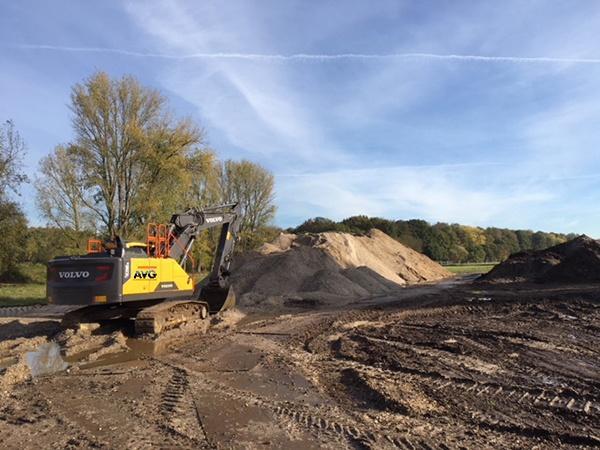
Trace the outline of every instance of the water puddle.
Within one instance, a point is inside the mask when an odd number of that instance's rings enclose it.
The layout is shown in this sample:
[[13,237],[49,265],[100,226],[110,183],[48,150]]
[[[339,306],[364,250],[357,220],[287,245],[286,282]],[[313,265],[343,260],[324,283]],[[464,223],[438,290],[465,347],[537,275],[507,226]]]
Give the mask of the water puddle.
[[6,369],[15,364],[19,361],[18,357],[8,357],[6,358],[0,359],[0,375],[2,375],[6,370]]
[[97,360],[88,363],[84,363],[79,366],[80,369],[91,369],[143,359],[151,356],[160,354],[169,350],[174,343],[172,340],[148,340],[144,339],[128,338],[126,343],[128,350],[121,351],[100,356]]

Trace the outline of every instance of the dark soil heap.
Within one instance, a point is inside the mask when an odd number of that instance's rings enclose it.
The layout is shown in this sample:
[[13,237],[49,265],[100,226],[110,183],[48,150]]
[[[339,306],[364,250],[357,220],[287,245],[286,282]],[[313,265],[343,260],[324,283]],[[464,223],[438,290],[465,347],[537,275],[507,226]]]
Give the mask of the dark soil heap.
[[497,265],[488,273],[480,277],[478,281],[494,283],[533,282],[540,283],[563,282],[579,283],[592,282],[600,282],[600,243],[590,237],[583,235],[572,240],[549,248],[544,250],[521,252],[512,255],[505,261]]

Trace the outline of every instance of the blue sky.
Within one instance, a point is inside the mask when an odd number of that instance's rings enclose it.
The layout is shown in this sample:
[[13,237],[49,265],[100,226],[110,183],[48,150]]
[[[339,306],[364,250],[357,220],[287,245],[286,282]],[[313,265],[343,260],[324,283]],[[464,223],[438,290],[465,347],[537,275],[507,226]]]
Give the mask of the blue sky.
[[[72,139],[68,102],[71,86],[99,69],[114,75],[133,74],[145,84],[162,90],[177,115],[190,116],[206,129],[209,143],[222,158],[246,158],[260,162],[275,173],[279,225],[290,226],[316,215],[339,219],[356,214],[553,231],[584,232],[600,238],[600,3],[596,1],[352,1],[99,1],[24,1],[0,3],[0,120],[12,118],[28,145],[27,170],[33,179],[39,159],[56,145]],[[35,209],[33,187],[25,186],[21,200],[32,223],[42,223]]]

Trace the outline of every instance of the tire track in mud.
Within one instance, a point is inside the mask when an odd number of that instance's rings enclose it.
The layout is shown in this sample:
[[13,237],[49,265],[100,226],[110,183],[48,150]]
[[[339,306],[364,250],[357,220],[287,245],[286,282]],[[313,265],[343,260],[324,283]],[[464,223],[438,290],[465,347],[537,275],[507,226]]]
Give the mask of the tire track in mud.
[[313,408],[307,405],[286,401],[279,401],[269,400],[250,392],[236,389],[209,379],[208,383],[211,387],[229,397],[242,402],[251,401],[254,405],[271,410],[274,414],[307,428],[348,440],[354,443],[376,447],[381,443],[386,442],[400,449],[417,449],[421,448],[438,449],[447,449],[448,447],[442,444],[427,443],[419,438],[407,435],[396,435],[366,430],[362,427],[345,421],[340,421],[332,412],[323,414],[315,413]]
[[342,371],[350,368],[376,378],[383,378],[387,381],[394,381],[413,382],[430,387],[431,389],[443,391],[449,389],[470,393],[476,396],[488,398],[500,397],[514,404],[530,404],[534,406],[553,409],[559,409],[572,413],[584,413],[591,416],[596,416],[600,414],[600,401],[580,394],[570,395],[565,395],[561,392],[546,390],[536,390],[499,384],[492,382],[479,382],[474,380],[445,377],[437,372],[422,372],[417,374],[416,370],[411,369],[409,373],[402,371],[395,371],[376,367],[349,360],[339,361],[319,358],[315,363],[325,365],[329,370],[333,369]]
[[339,361],[316,357],[320,363],[340,371],[350,368],[358,370],[371,376],[382,378],[393,381],[411,381],[426,385],[435,390],[442,390],[451,389],[455,391],[471,393],[481,397],[490,398],[501,398],[513,403],[523,404],[527,403],[537,407],[562,410],[571,413],[583,413],[590,416],[600,415],[600,399],[579,393],[571,388],[573,395],[566,394],[560,391],[538,388],[533,389],[520,386],[506,385],[494,382],[482,382],[464,378],[457,378],[447,377],[436,371],[427,372],[416,369],[403,368],[396,371],[376,367],[349,360]]
[[[288,359],[296,359],[295,365],[313,365],[319,373],[334,370],[341,372],[348,369],[353,369],[370,377],[391,383],[408,382],[440,392],[443,397],[455,398],[457,393],[461,396],[471,395],[485,399],[499,400],[517,408],[521,405],[527,405],[548,410],[554,413],[558,411],[573,415],[584,415],[591,418],[600,415],[600,400],[595,396],[579,393],[574,388],[567,391],[524,387],[491,382],[483,382],[465,378],[448,377],[436,371],[427,372],[416,369],[402,368],[396,371],[380,368],[350,360],[331,359],[309,349],[309,353],[288,353]],[[476,414],[482,417],[481,426],[492,431],[503,433],[509,432],[526,437],[534,438],[555,439],[577,445],[600,445],[600,438],[567,432],[553,431],[538,427],[530,427],[507,423],[503,424],[491,421],[478,410]],[[311,340],[318,338],[318,333],[313,333]],[[360,314],[360,318],[370,318],[369,315]]]
[[[576,389],[568,389],[572,394],[545,388],[530,388],[519,386],[513,386],[492,382],[479,382],[468,379],[447,377],[437,372],[422,372],[417,369],[400,371],[404,381],[409,381],[406,377],[413,376],[421,377],[420,383],[425,382],[436,390],[452,389],[485,397],[500,397],[519,404],[528,403],[538,407],[562,410],[571,413],[582,413],[592,416],[600,415],[600,401],[597,397],[578,393]],[[460,305],[448,308],[437,308],[401,311],[399,315],[414,317],[450,316],[466,313],[475,313],[479,315],[484,312],[495,313],[488,305],[483,306],[469,306]],[[498,335],[525,338],[532,338],[527,334],[515,332],[498,332],[490,330],[474,330],[462,327],[442,326],[438,324],[404,323],[397,323],[401,326],[449,331],[466,336],[481,333],[488,334],[493,337]],[[341,315],[335,322],[343,325],[344,322],[360,320],[375,321],[381,320],[381,311],[373,310],[360,310]],[[340,365],[339,370],[347,369],[350,365],[354,368],[369,372],[373,375],[381,375],[393,378],[398,378],[398,372],[375,367],[348,360]],[[363,338],[381,341],[414,352],[414,345],[392,340],[371,336],[364,333],[359,333]],[[320,338],[322,331],[319,327],[310,333],[309,339],[304,342],[304,349],[311,352],[313,356],[319,357],[312,347],[314,342]],[[321,362],[335,365],[339,363],[321,357]]]
[[476,411],[470,411],[473,419],[476,420],[479,427],[495,432],[502,433],[510,433],[536,439],[558,440],[562,444],[567,444],[579,446],[600,447],[600,437],[591,435],[584,435],[574,434],[567,432],[557,432],[534,426],[524,426],[510,422],[503,422],[484,415],[480,412]]
[[[37,387],[30,393],[31,399],[27,408],[20,411],[28,417],[24,420],[18,416],[15,424],[20,426],[27,425],[34,425],[37,429],[34,433],[41,432],[41,438],[45,439],[45,429],[60,427],[62,436],[68,437],[63,447],[60,440],[53,444],[52,448],[113,448],[121,446],[133,450],[149,450],[159,448],[173,448],[173,440],[166,436],[157,434],[154,429],[132,427],[128,426],[126,440],[116,443],[110,435],[114,430],[111,425],[106,426],[106,422],[99,420],[97,416],[91,415],[86,415],[86,411],[78,408],[73,409],[69,403],[64,403],[48,396],[46,391],[33,384]],[[96,373],[81,374],[89,379],[99,375]],[[50,443],[45,441],[46,448],[50,448]]]
[[[440,325],[411,323],[401,324],[405,318],[449,318],[453,321],[463,315],[480,315],[499,314],[487,304],[483,305],[454,306],[449,309],[433,308],[426,310],[406,310],[390,315],[380,309],[363,309],[335,315],[323,314],[313,321],[293,330],[283,342],[277,341],[286,347],[279,356],[288,363],[304,372],[314,364],[316,373],[323,371],[354,369],[360,373],[392,383],[411,383],[449,398],[474,398],[489,399],[502,405],[502,409],[537,408],[551,412],[570,414],[571,420],[587,416],[593,421],[600,413],[600,398],[584,389],[557,389],[552,387],[524,385],[501,381],[479,380],[446,375],[436,371],[422,371],[417,368],[401,368],[397,371],[377,367],[351,360],[333,359],[327,354],[330,350],[326,335],[345,330],[344,324],[354,321],[396,322],[400,326],[440,329]],[[366,429],[364,424],[359,425],[350,418],[342,419],[337,411],[316,410],[303,403],[273,401],[247,391],[241,391],[218,383],[211,386],[216,390],[231,398],[261,406],[286,420],[316,431],[333,435],[359,445],[381,448],[384,442],[395,448],[427,448],[431,446],[430,442],[411,435],[388,433],[381,422],[373,429]],[[538,439],[582,445],[600,445],[600,439],[592,435],[586,436],[584,431],[547,429],[544,424],[516,424],[509,420],[496,420],[493,414],[488,415],[486,405],[481,411],[476,407],[473,412],[467,403],[461,409],[473,416],[465,422],[496,433],[510,433],[517,437]],[[257,337],[269,334],[260,330],[281,323],[280,317],[239,328]],[[441,327],[447,331],[468,336],[469,328],[447,324]],[[499,332],[509,337],[530,338],[529,333]],[[191,375],[203,376],[201,372],[190,371]],[[439,448],[445,448],[444,444],[434,444]],[[494,337],[494,330],[485,330]],[[391,430],[394,424],[393,418],[389,423]],[[297,351],[289,351],[297,345]]]
[[[0,421],[19,427],[32,426],[31,432],[34,436],[38,430],[48,429],[58,426],[64,427],[66,434],[70,438],[64,443],[71,448],[79,447],[90,448],[98,448],[102,447],[102,441],[95,436],[87,429],[79,424],[71,415],[66,413],[60,406],[46,398],[43,392],[36,389],[30,393],[30,399],[31,403],[25,407],[21,404],[17,403],[15,399],[2,399],[3,404],[0,413]],[[42,444],[39,441],[37,445]]]
[[353,322],[393,322],[400,326],[429,328],[438,329],[436,325],[423,325],[415,323],[403,323],[398,321],[407,319],[439,317],[444,318],[447,316],[457,316],[466,312],[473,313],[487,312],[492,313],[487,306],[472,306],[458,305],[445,308],[435,307],[428,308],[416,307],[408,307],[391,315],[385,316],[385,312],[380,308],[370,307],[337,314],[334,316],[326,316],[313,323],[311,328],[303,333],[299,333],[293,337],[300,341],[305,350],[312,352],[311,344],[316,340],[327,330],[331,331],[334,328]]
[[[387,382],[411,382],[440,392],[447,396],[447,390],[458,391],[462,396],[466,393],[483,398],[500,398],[517,407],[524,404],[556,411],[560,410],[572,414],[585,414],[589,416],[598,416],[600,412],[600,402],[574,396],[563,395],[559,393],[547,391],[535,391],[492,383],[478,382],[472,380],[445,378],[437,374],[424,373],[420,375],[400,373],[390,370],[378,368],[351,361],[342,361],[322,360],[316,363],[321,364],[328,370],[342,371],[350,368],[374,378],[382,379]],[[554,431],[534,426],[525,426],[512,423],[503,423],[486,415],[481,411],[468,408],[472,419],[475,419],[478,425],[493,432],[504,433],[511,433],[530,438],[556,439],[562,442],[574,445],[600,446],[600,437],[569,432]]]
[[[324,329],[332,331],[336,323],[342,325],[351,321],[381,321],[381,311],[363,310],[349,313],[333,320],[329,318],[318,320],[314,327],[293,337],[292,342],[302,337],[301,346],[306,351],[292,352],[283,352],[280,356],[290,364],[302,370],[307,365],[315,365],[318,372],[337,370],[341,371],[351,368],[372,377],[396,384],[400,382],[407,382],[439,392],[444,397],[471,396],[503,402],[509,408],[519,408],[521,404],[544,409],[554,413],[558,411],[578,415],[584,414],[589,417],[597,417],[600,413],[600,402],[595,397],[579,393],[571,388],[567,392],[552,389],[530,388],[493,382],[485,382],[464,378],[449,377],[435,371],[427,372],[414,369],[396,371],[372,366],[349,360],[340,361],[323,357],[317,348]],[[296,422],[328,430],[336,430],[348,439],[356,440],[357,436],[365,442],[373,442],[368,433],[351,432],[346,428],[350,425],[335,421],[321,422],[320,419],[328,420],[329,416],[311,414],[289,406],[276,404],[271,409],[276,413]],[[550,431],[542,428],[529,428],[511,424],[488,426],[489,418],[482,425],[491,431],[504,432],[511,431],[517,435],[550,439],[555,438],[574,443],[596,443],[595,438],[581,435]],[[393,444],[401,448],[411,448],[407,445]],[[387,441],[393,438],[382,437]]]
[[174,369],[201,379],[203,387],[213,389],[230,398],[245,403],[249,403],[269,410],[275,415],[307,428],[322,433],[331,435],[368,448],[386,448],[382,445],[403,450],[428,449],[435,450],[449,450],[448,446],[443,443],[435,443],[407,434],[400,434],[384,433],[380,431],[368,431],[362,426],[346,421],[341,421],[334,411],[315,413],[315,407],[306,404],[284,401],[271,400],[249,391],[237,389],[218,382],[205,376],[205,373],[189,369],[180,365],[181,361],[176,364],[162,360],[158,361]]
[[196,448],[214,448],[207,436],[194,399],[189,387],[189,383],[187,371],[177,367],[171,367],[173,370],[173,374],[169,380],[161,397],[160,412],[164,418],[166,423],[163,427],[169,432],[185,440]]

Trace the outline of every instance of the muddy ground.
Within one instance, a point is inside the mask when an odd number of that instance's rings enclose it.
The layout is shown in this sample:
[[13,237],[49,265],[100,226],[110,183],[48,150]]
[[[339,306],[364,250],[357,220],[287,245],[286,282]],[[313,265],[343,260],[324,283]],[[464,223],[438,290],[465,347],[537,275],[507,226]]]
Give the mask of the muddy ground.
[[[600,446],[600,286],[560,287],[524,286],[518,289],[505,286],[484,288],[463,284],[443,284],[405,288],[393,296],[366,299],[339,308],[233,312],[205,332],[161,340],[154,344],[123,338],[129,327],[88,330],[69,335],[60,334],[57,319],[43,310],[3,311],[3,315],[39,317],[0,319],[0,365],[4,384],[0,388],[0,448],[284,448],[289,449],[324,448],[561,448]],[[49,337],[61,342],[71,367],[65,372],[31,379],[20,357]]]

